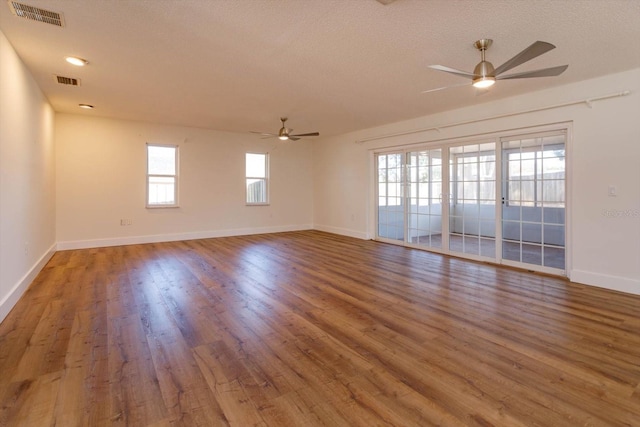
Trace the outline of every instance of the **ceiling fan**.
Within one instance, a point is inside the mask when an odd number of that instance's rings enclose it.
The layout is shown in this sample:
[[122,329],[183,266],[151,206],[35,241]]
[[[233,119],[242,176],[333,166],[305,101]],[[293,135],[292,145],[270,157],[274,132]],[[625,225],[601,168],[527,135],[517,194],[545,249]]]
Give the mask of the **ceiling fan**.
[[282,126],[277,134],[268,133],[251,131],[251,133],[261,134],[265,138],[269,138],[276,137],[282,140],[289,140],[296,141],[303,137],[319,136],[319,132],[315,132],[300,134],[291,134],[293,129],[288,128],[284,125],[288,118],[285,117],[281,118]]
[[[468,72],[440,65],[431,65],[430,68],[460,76],[470,78],[473,86],[479,89],[485,89],[490,87],[498,80],[542,77],[557,76],[563,73],[569,66],[565,65],[542,69],[505,75],[503,73],[535,58],[555,48],[553,44],[541,41],[537,41],[495,69],[491,62],[485,60],[485,52],[493,43],[493,39],[480,39],[474,43],[474,47],[480,51],[481,55],[481,62],[476,65],[473,72]],[[432,92],[468,84],[468,83],[444,87],[423,91],[422,93]]]

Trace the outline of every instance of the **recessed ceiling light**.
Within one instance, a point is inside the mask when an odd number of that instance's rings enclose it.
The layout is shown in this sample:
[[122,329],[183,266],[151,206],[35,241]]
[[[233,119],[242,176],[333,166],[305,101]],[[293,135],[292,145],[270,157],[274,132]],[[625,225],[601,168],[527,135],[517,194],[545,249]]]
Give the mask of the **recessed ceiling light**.
[[87,104],[79,104],[79,107],[85,109],[93,109],[94,107],[93,105]]
[[71,64],[77,66],[84,66],[88,64],[88,61],[82,58],[70,56],[69,56],[65,58],[66,61]]

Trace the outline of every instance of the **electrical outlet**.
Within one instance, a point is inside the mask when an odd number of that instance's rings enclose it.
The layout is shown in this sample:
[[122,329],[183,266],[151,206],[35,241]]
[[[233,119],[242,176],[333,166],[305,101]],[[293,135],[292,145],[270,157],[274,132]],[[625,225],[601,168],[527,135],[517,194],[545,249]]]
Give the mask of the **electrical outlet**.
[[120,225],[123,226],[127,226],[132,225],[132,220],[130,219],[121,219],[120,221]]

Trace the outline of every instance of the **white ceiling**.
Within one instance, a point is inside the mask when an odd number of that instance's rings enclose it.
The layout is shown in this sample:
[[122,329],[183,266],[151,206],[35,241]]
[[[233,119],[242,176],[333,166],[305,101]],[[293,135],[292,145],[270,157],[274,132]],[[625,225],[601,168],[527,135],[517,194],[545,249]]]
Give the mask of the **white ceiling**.
[[[66,26],[61,28],[12,16],[7,3],[0,4],[0,27],[29,69],[56,111],[232,131],[278,132],[280,116],[288,116],[295,133],[318,131],[323,135],[333,135],[384,124],[640,67],[640,0],[397,0],[386,5],[374,0],[25,0],[21,2],[64,14]],[[423,90],[462,83],[465,79],[429,69],[427,65],[440,64],[469,71],[479,62],[479,54],[471,44],[480,37],[495,39],[486,56],[496,67],[538,39],[553,43],[557,48],[511,71],[516,72],[569,64],[568,70],[559,77],[501,81],[487,94],[477,97],[471,85],[422,95]],[[82,79],[80,88],[60,85],[53,79],[54,74]],[[83,68],[72,67],[62,59],[69,54],[89,59],[90,64]],[[78,108],[79,103],[94,104],[96,109],[86,112]]]

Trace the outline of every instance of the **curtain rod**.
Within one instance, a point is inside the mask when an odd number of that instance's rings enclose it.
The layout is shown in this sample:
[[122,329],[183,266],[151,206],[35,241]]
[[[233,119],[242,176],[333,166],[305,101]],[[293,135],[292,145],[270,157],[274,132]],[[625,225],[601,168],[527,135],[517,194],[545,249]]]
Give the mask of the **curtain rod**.
[[476,119],[458,122],[437,126],[426,128],[396,133],[388,134],[356,140],[355,143],[360,144],[371,141],[394,137],[407,135],[434,130],[439,132],[441,129],[475,123],[485,121],[508,117],[558,108],[585,103],[590,108],[592,108],[592,103],[597,101],[630,95],[631,91],[627,90],[626,91],[605,95],[593,98],[589,98],[582,100],[574,101],[521,111],[503,114],[495,116],[480,119]]

